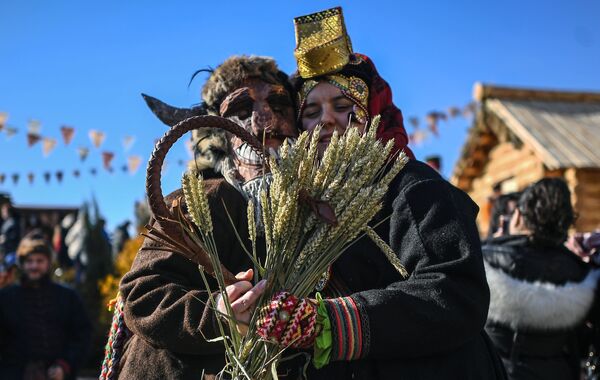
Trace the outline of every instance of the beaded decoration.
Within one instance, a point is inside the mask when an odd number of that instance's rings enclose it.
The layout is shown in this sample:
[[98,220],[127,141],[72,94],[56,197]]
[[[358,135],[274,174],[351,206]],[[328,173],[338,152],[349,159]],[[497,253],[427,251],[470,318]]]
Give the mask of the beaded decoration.
[[[369,116],[368,112],[369,90],[368,85],[360,78],[353,76],[347,76],[339,74],[335,74],[331,75],[327,75],[323,77],[325,81],[339,88],[343,95],[350,99],[358,106],[355,113],[360,122],[364,123],[368,121]],[[302,111],[304,107],[308,95],[316,86],[319,82],[315,80],[306,80],[303,84],[299,94],[299,110]],[[301,111],[298,115],[299,119],[301,116]]]
[[109,310],[114,307],[113,317],[107,343],[105,347],[105,356],[103,361],[99,380],[110,380],[117,379],[120,360],[122,356],[125,342],[132,336],[132,334],[125,324],[123,311],[124,307],[124,301],[119,293],[116,298],[109,303]]
[[316,337],[318,334],[316,321],[317,319],[317,309],[315,304],[308,299],[300,299],[289,293],[281,291],[275,294],[269,304],[261,310],[261,317],[257,322],[257,333],[264,339],[285,347],[289,346],[295,348],[308,348],[312,346]]

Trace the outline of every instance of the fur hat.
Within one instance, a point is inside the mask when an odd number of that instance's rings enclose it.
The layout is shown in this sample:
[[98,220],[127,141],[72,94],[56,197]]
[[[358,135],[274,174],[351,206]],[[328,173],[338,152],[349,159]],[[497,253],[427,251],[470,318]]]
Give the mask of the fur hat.
[[17,249],[16,254],[19,264],[22,264],[27,256],[34,253],[40,253],[46,255],[50,261],[52,258],[52,251],[49,245],[41,232],[42,231],[34,230],[27,234],[20,242]]
[[276,63],[272,58],[263,56],[250,56],[243,55],[239,56],[232,56],[227,59],[212,72],[203,87],[201,95],[208,108],[209,113],[219,115],[220,104],[229,93],[242,86],[243,82],[250,78],[258,78],[268,83],[283,85],[288,91],[291,97],[295,94],[288,81],[288,77],[284,72],[280,71]]

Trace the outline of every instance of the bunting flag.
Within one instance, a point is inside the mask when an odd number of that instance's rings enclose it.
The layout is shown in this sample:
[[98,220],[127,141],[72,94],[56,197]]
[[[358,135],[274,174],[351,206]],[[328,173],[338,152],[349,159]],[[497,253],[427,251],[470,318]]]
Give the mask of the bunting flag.
[[80,171],[76,169],[76,170],[73,171],[73,175],[75,178],[79,178],[80,176]]
[[96,176],[97,172],[97,169],[96,168],[92,168],[90,169],[90,173],[92,176]]
[[59,170],[55,173],[56,179],[57,179],[59,183],[61,183],[63,178],[63,172]]
[[125,173],[128,172],[128,165],[122,165],[121,167],[121,171]]
[[11,175],[12,179],[12,180],[15,185],[18,183],[20,176],[18,173],[15,173]]
[[27,174],[28,182],[31,184],[33,184],[34,180],[34,173],[31,173],[31,172]]
[[414,128],[418,128],[420,123],[420,122],[419,118],[415,117],[411,117],[409,118],[409,122]]
[[102,159],[104,168],[109,171],[112,171],[111,162],[114,157],[114,153],[106,151],[102,152]]
[[427,138],[427,133],[425,130],[421,129],[416,129],[410,136],[410,141],[414,143],[416,145],[421,145]]
[[89,133],[89,137],[93,145],[97,148],[99,148],[102,144],[103,143],[105,138],[105,134],[102,132],[94,130],[90,130]]
[[0,184],[3,184],[6,178],[5,174],[1,173],[0,174]]
[[448,116],[452,118],[455,118],[461,115],[461,110],[460,108],[455,106],[450,106],[452,107],[448,107],[447,112]]
[[56,139],[50,138],[43,138],[42,147],[44,157],[48,157],[51,152],[55,147],[57,143]]
[[143,159],[139,156],[131,156],[129,157],[128,158],[127,167],[129,171],[130,174],[132,175],[136,173]]
[[72,140],[75,131],[74,128],[69,126],[63,125],[60,129],[63,139],[65,145],[69,145]]
[[50,183],[49,182],[51,178],[51,173],[49,172],[44,172],[43,175],[44,179],[46,183]]
[[435,137],[439,137],[439,131],[437,122],[432,123],[428,124],[428,128]]
[[9,139],[16,134],[18,130],[17,129],[13,127],[8,127],[8,125],[5,129],[5,132],[8,139],[9,137]]
[[184,166],[185,162],[184,160],[180,159],[178,161],[178,165],[180,166]]
[[78,150],[78,154],[82,163],[86,159],[89,153],[89,149],[84,147],[79,147]]
[[122,141],[124,151],[128,151],[132,146],[135,141],[135,137],[131,136],[125,136]]
[[475,115],[477,108],[477,103],[473,101],[464,106],[462,113],[463,113],[463,117],[467,118]]
[[8,119],[8,113],[6,112],[0,112],[0,131],[2,131],[4,129],[6,122]]
[[31,133],[28,133],[27,135],[28,147],[31,147],[41,140],[42,138],[40,135]]
[[28,122],[27,129],[29,134],[38,135],[40,134],[41,130],[41,124],[38,120],[30,119]]

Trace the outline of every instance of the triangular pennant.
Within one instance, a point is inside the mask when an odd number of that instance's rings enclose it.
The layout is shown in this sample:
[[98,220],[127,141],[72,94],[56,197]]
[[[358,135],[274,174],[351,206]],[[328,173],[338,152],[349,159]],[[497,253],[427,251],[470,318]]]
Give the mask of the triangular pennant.
[[105,150],[102,154],[103,165],[106,170],[111,171],[112,171],[111,164],[111,162],[114,157],[114,153],[106,151]]
[[64,125],[60,128],[63,139],[65,145],[69,145],[73,137],[75,132],[74,128],[69,126]]
[[121,168],[122,172],[126,173],[127,171],[128,173],[128,165],[122,165]]
[[410,141],[416,145],[421,145],[427,138],[427,133],[426,131],[422,129],[418,129],[413,132],[410,136]]
[[63,172],[59,170],[55,173],[56,179],[57,179],[59,183],[61,183],[63,178]]
[[51,178],[51,173],[49,172],[44,172],[43,175],[44,179],[46,183],[50,183],[49,182]]
[[433,122],[428,124],[428,128],[434,136],[439,137],[439,131],[438,127],[437,122]]
[[7,138],[10,138],[15,135],[18,131],[16,128],[12,127],[6,127],[5,131]]
[[460,115],[461,113],[461,109],[458,107],[454,106],[450,106],[447,110],[447,115],[448,113],[449,117],[454,118]]
[[27,135],[28,147],[31,147],[41,140],[42,138],[41,136],[36,134],[28,133]]
[[38,135],[40,134],[41,130],[41,125],[40,121],[31,119],[31,120],[28,121],[27,129],[29,134]]
[[43,156],[47,157],[55,147],[57,143],[56,139],[50,138],[44,138],[42,144]]
[[127,151],[130,149],[135,141],[135,137],[131,136],[125,136],[122,142],[124,150]]
[[142,160],[140,156],[129,156],[128,159],[127,166],[130,174],[132,174],[132,175],[136,173],[139,167]]
[[0,174],[0,184],[3,184],[6,178],[5,174],[1,173]]
[[464,107],[462,111],[463,115],[463,117],[467,118],[471,116],[474,116],[477,110],[477,103],[475,102],[471,102],[464,106]]
[[96,176],[97,172],[97,169],[96,168],[92,168],[90,169],[90,173],[92,176]]
[[184,166],[185,162],[183,159],[179,159],[178,162],[177,160],[178,166]]
[[81,161],[85,161],[89,153],[89,149],[84,147],[79,147],[78,150],[78,154],[80,158]]
[[28,182],[31,184],[33,184],[34,180],[34,173],[31,173],[31,172],[27,174]]
[[418,128],[420,123],[420,121],[418,117],[411,117],[409,118],[409,122],[414,128]]
[[103,132],[94,130],[90,130],[89,133],[89,137],[93,145],[97,148],[99,148],[102,144],[105,138],[105,134]]
[[8,120],[8,116],[9,116],[7,112],[0,112],[0,130],[1,132],[4,128],[7,120]]
[[12,179],[12,180],[15,185],[18,183],[20,176],[18,173],[15,173],[11,175]]
[[76,170],[73,171],[73,175],[75,178],[79,178],[80,176],[80,171],[76,169]]

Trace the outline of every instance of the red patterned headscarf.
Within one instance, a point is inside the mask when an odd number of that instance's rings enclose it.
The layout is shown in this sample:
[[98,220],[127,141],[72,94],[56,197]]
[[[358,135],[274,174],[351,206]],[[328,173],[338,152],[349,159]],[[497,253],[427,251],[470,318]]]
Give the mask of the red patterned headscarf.
[[[343,94],[355,102],[361,109],[366,111],[368,120],[377,115],[381,116],[376,136],[383,141],[394,140],[394,147],[392,154],[402,150],[413,160],[415,156],[408,146],[408,136],[403,124],[403,117],[400,109],[395,106],[392,99],[392,92],[390,86],[379,74],[372,60],[364,54],[353,53],[349,63],[337,72],[315,78],[305,79],[296,74],[291,78],[299,97],[300,103],[298,109],[299,115],[301,115],[306,97],[314,85],[309,84],[325,80],[339,87]],[[358,78],[362,80],[368,89],[368,100],[361,98],[360,87],[346,88],[347,83],[355,84],[352,78]],[[339,81],[340,77],[348,81]]]

